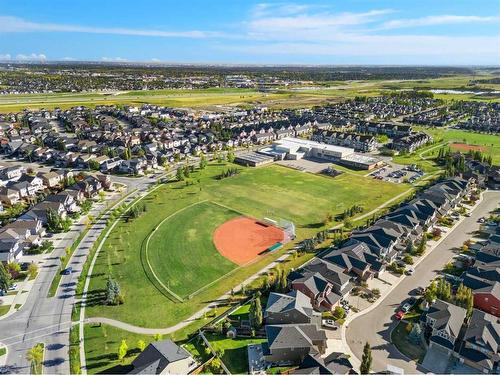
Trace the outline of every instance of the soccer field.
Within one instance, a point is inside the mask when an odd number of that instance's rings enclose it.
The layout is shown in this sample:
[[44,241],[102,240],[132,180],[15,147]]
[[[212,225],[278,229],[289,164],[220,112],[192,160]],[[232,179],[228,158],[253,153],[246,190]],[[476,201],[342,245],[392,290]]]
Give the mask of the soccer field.
[[[229,272],[237,266],[217,253],[212,241],[213,232],[220,224],[242,213],[259,219],[267,217],[288,219],[296,223],[297,240],[306,238],[325,228],[323,221],[327,212],[335,215],[355,204],[362,204],[367,213],[410,187],[405,184],[394,184],[345,173],[335,178],[314,175],[274,165],[256,169],[242,167],[239,175],[221,180],[215,178],[228,165],[220,164],[211,164],[204,170],[192,174],[189,186],[182,182],[175,182],[164,185],[144,199],[147,209],[139,218],[127,222],[123,221],[116,226],[105,243],[97,259],[90,285],[90,293],[96,302],[87,307],[87,316],[109,317],[145,327],[165,327],[179,322],[248,277],[280,255],[281,251],[270,254],[251,265],[239,268],[236,272]],[[153,284],[140,255],[145,240],[158,227],[150,240],[148,256],[155,273],[176,292],[184,296],[214,280],[218,280],[200,293],[182,303],[178,303],[169,299]],[[108,275],[118,280],[126,302],[119,306],[105,306],[100,303]]]

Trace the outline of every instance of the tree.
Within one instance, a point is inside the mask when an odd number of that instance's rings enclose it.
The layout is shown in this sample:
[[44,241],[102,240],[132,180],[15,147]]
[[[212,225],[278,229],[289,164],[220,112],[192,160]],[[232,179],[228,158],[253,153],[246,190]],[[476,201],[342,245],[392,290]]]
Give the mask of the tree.
[[27,351],[26,355],[26,359],[31,363],[34,374],[38,374],[38,368],[42,361],[43,357],[43,353],[44,349],[43,344],[38,343],[40,344],[37,344]]
[[414,324],[410,332],[408,337],[410,341],[411,342],[416,345],[419,345],[421,341],[421,335],[422,331],[420,325],[418,324]]
[[333,315],[336,319],[344,319],[345,315],[345,310],[340,306],[336,306],[334,310]]
[[227,161],[231,163],[233,163],[235,159],[235,156],[233,152],[231,151],[230,150],[227,154]]
[[263,319],[262,312],[262,308],[260,300],[260,292],[257,292],[256,296],[255,297],[251,302],[249,313],[250,320],[252,327],[256,328],[257,330],[262,324]]
[[371,367],[372,363],[372,357],[371,348],[368,342],[366,342],[364,346],[362,358],[360,368],[360,373],[363,374],[369,374],[370,372]]
[[109,276],[108,277],[107,283],[106,285],[105,304],[110,305],[115,305],[122,304],[123,302],[123,297],[121,294],[120,288],[117,282],[114,280]]
[[89,160],[88,164],[90,169],[98,171],[100,167],[99,161],[98,163],[96,160],[92,159],[90,160]]
[[406,252],[409,254],[413,254],[415,251],[415,247],[413,241],[409,240],[406,246]]
[[30,279],[34,279],[36,276],[38,272],[38,266],[34,263],[33,262],[29,264],[27,271]]
[[137,343],[137,348],[142,352],[146,348],[146,344],[143,340],[139,340]]
[[184,180],[184,176],[183,173],[182,168],[178,168],[176,172],[176,177],[178,181],[182,181]]
[[122,339],[120,345],[118,349],[118,359],[121,360],[127,355],[128,350],[128,346],[126,342],[126,340]]
[[153,338],[154,341],[158,341],[162,340],[162,336],[163,338],[162,334],[158,333],[154,335]]
[[432,303],[436,298],[437,287],[435,281],[433,281],[430,285],[425,291],[424,296],[425,299],[428,303]]
[[0,264],[0,291],[7,292],[11,285],[12,281],[10,273],[9,273],[1,261]]
[[204,154],[201,154],[200,159],[199,165],[200,169],[205,169],[207,165],[207,161],[206,158]]
[[427,233],[423,233],[423,234],[420,241],[418,246],[416,252],[418,255],[421,255],[425,252],[427,239],[426,234]]
[[12,278],[13,279],[17,279],[21,271],[21,267],[19,263],[15,262],[9,262],[7,266],[7,268]]

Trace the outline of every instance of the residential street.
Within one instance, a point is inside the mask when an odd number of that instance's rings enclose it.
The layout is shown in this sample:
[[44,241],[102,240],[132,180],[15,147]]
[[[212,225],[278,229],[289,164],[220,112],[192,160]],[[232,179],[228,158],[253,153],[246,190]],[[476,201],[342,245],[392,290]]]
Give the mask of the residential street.
[[[0,320],[0,342],[8,346],[8,355],[6,364],[13,373],[29,373],[29,364],[25,357],[27,351],[37,343],[41,342],[45,343],[44,373],[69,374],[68,350],[72,308],[75,302],[75,287],[90,248],[105,227],[107,215],[99,220],[97,220],[74,252],[69,264],[73,269],[73,273],[62,277],[60,286],[55,296],[48,299],[47,294],[54,276],[59,270],[59,257],[64,254],[65,249],[74,242],[80,231],[84,231],[84,224],[80,223],[73,226],[70,232],[60,235],[60,241],[55,243],[55,248],[52,254],[48,256],[47,261],[41,268],[38,276],[25,304],[15,313]],[[133,200],[139,192],[147,189],[155,180],[146,177],[133,179],[133,183],[129,183],[128,191],[138,190],[125,199],[127,203]],[[94,205],[91,214],[96,218],[105,207],[102,202]],[[118,200],[120,195],[114,194],[112,200]],[[126,182],[123,178],[120,183]]]
[[483,200],[472,213],[471,217],[466,218],[431,252],[427,255],[415,269],[414,275],[406,277],[384,298],[379,305],[371,311],[351,321],[347,327],[346,333],[348,345],[357,358],[361,359],[364,343],[369,342],[372,348],[373,362],[372,371],[386,371],[388,364],[402,368],[407,374],[427,371],[412,361],[411,362],[396,349],[390,342],[390,333],[397,324],[393,316],[401,302],[408,297],[409,292],[419,286],[426,287],[444,266],[454,255],[452,249],[459,247],[479,228],[478,218],[484,216],[497,207],[500,202],[500,191],[484,192]]

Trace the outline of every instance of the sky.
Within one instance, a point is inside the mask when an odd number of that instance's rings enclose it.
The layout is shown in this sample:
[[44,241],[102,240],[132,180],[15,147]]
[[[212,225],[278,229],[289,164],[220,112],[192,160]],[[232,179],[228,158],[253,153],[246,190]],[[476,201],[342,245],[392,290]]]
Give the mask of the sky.
[[285,1],[221,0],[140,0],[0,0],[0,60],[21,61],[46,61],[63,60],[230,64],[250,64],[403,65],[500,65],[500,0],[351,0]]

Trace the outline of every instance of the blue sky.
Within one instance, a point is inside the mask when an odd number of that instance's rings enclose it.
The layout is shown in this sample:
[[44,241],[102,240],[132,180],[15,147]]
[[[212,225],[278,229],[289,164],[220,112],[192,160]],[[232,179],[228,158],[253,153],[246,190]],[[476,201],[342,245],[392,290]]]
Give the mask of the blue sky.
[[376,0],[285,1],[217,0],[140,1],[118,0],[0,0],[0,60],[65,60],[132,61],[176,63],[279,64],[392,64],[461,65],[500,65],[500,0]]

